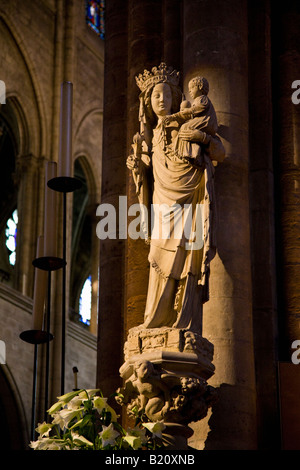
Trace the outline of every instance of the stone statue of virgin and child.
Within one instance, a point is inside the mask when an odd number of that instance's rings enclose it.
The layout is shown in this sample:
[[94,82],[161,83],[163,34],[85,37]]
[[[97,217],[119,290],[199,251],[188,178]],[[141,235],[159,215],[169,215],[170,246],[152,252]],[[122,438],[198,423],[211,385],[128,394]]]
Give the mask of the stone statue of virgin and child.
[[141,92],[139,97],[140,103],[139,113],[140,131],[133,139],[133,154],[128,157],[127,166],[132,172],[141,209],[143,226],[146,241],[149,245],[149,258],[150,268],[148,290],[143,327],[147,329],[166,327],[202,332],[202,306],[208,299],[209,265],[216,251],[215,236],[214,161],[220,162],[224,159],[225,153],[221,140],[216,134],[218,127],[216,115],[213,105],[208,97],[209,87],[208,81],[204,77],[198,76],[192,79],[188,86],[191,102],[185,100],[179,85],[179,73],[163,63],[136,77],[136,82]]

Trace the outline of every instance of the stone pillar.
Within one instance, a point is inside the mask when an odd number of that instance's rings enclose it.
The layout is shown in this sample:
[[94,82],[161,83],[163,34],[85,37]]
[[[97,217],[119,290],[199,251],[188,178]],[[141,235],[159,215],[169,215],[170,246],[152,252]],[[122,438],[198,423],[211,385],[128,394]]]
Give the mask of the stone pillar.
[[[128,3],[128,76],[127,99],[127,148],[128,156],[131,152],[131,146],[133,137],[139,130],[138,114],[139,104],[139,91],[134,78],[145,69],[150,68],[160,63],[162,52],[162,3],[154,0],[139,2],[131,0]],[[126,303],[125,328],[124,337],[126,338],[129,329],[143,322],[148,283],[149,270],[148,265],[148,254],[149,248],[143,240],[133,240],[128,237],[126,245]],[[123,161],[124,172],[127,178],[127,188],[128,206],[137,203],[136,188],[131,173]]]
[[257,415],[258,449],[278,449],[280,436],[277,382],[277,363],[278,357],[277,346],[278,328],[277,305],[275,234],[274,173],[274,152],[273,139],[276,134],[273,129],[273,103],[272,88],[273,82],[271,56],[271,9],[269,0],[248,3],[249,53],[249,158],[250,180],[251,236],[252,277],[253,291],[253,319],[257,398]]
[[226,151],[226,159],[216,168],[215,184],[218,215],[217,254],[211,264],[210,293],[210,301],[204,306],[203,321],[203,334],[214,346],[214,356],[215,374],[209,383],[218,389],[219,401],[214,407],[206,431],[202,421],[196,426],[198,439],[203,432],[204,449],[228,449],[243,450],[256,448],[256,427],[255,382],[252,327],[251,278],[250,255],[248,165],[248,66],[247,62],[248,46],[247,1],[233,1],[229,2],[188,0],[183,3],[184,10],[183,27],[183,72],[186,79],[184,85],[186,90],[188,80],[197,74],[205,76],[211,85],[209,95],[215,106],[219,123],[219,132]]
[[25,295],[32,296],[33,292],[33,285],[34,269],[30,267],[35,256],[36,242],[35,235],[32,231],[32,227],[35,226],[37,214],[34,209],[34,195],[38,186],[38,182],[37,169],[39,160],[34,155],[30,154],[24,156],[20,156],[17,162],[17,177],[20,181],[20,185],[18,207],[22,208],[18,213],[19,220],[18,225],[16,266],[18,275],[15,281],[15,287]]
[[[298,2],[293,1],[285,3],[283,8],[272,2],[273,24],[273,80],[274,88],[273,92],[274,140],[274,160],[276,172],[275,189],[277,232],[278,314],[279,324],[279,365],[278,369],[281,428],[281,449],[299,449],[299,444],[293,437],[299,435],[299,418],[297,418],[297,406],[292,406],[299,401],[299,364],[292,364],[292,353],[297,350],[292,347],[294,341],[300,339],[300,223],[299,214],[300,192],[300,110],[298,81],[296,89],[292,87],[293,83],[299,80],[300,49],[299,44],[299,24],[300,18]],[[280,30],[280,39],[278,34]]]
[[182,15],[181,14],[181,0],[163,0],[163,16],[162,21],[163,53],[162,60],[168,65],[173,67],[177,70],[182,71],[182,45],[181,22]]
[[92,297],[91,304],[91,315],[90,326],[89,328],[90,332],[96,335],[97,333],[97,322],[98,300],[98,295],[99,283],[98,279],[99,273],[99,248],[100,242],[96,235],[96,227],[97,223],[96,214],[96,204],[91,204],[88,209],[89,217],[90,215],[92,229],[91,242],[91,251],[92,255],[91,266]]
[[[208,385],[206,380],[213,374],[214,368],[212,364],[213,345],[199,334],[192,331],[177,328],[157,328],[149,329],[136,327],[144,321],[145,302],[148,288],[148,259],[149,247],[141,240],[132,240],[128,238],[126,247],[127,265],[126,272],[125,339],[125,361],[120,370],[125,385],[121,389],[124,396],[123,404],[127,404],[129,410],[135,405],[140,407],[145,399],[145,413],[150,421],[163,420],[166,426],[164,442],[168,448],[179,449],[187,449],[187,439],[194,433],[188,426],[190,422],[203,418],[215,399],[214,389]],[[181,63],[181,15],[180,2],[156,1],[130,2],[128,11],[129,19],[128,27],[129,31],[127,113],[128,120],[127,124],[128,150],[131,154],[131,145],[134,134],[139,131],[138,116],[139,107],[138,90],[135,84],[135,76],[160,64],[161,60],[173,60],[177,65]],[[128,197],[128,205],[138,202],[135,185],[131,173],[128,173],[127,193]],[[144,387],[151,390],[152,398],[148,399],[148,391],[144,396],[142,391]],[[173,67],[173,63],[167,63]]]
[[[296,2],[289,2],[284,7],[283,11],[277,6],[273,5],[274,21],[274,35],[273,33],[275,55],[274,68],[276,80],[274,80],[274,120],[277,131],[275,136],[275,158],[277,173],[276,197],[278,213],[277,221],[280,228],[277,241],[278,267],[279,317],[280,341],[280,359],[284,361],[290,361],[292,351],[291,347],[293,340],[300,340],[300,294],[299,290],[300,280],[300,229],[299,212],[300,190],[300,104],[293,104],[292,95],[296,90],[292,88],[292,83],[299,78],[300,49],[298,40],[299,6]],[[280,30],[280,41],[277,35]]]
[[[106,37],[104,79],[103,149],[102,174],[102,186],[101,203],[108,203],[113,205],[118,212],[119,195],[126,195],[126,161],[127,137],[126,104],[127,82],[127,3],[120,0],[115,0],[107,3],[106,8]],[[118,234],[116,239],[100,240],[100,259],[98,337],[97,376],[97,387],[101,388],[104,394],[109,394],[115,391],[120,384],[119,369],[122,359],[123,341],[124,274],[125,252],[125,239],[118,239]]]

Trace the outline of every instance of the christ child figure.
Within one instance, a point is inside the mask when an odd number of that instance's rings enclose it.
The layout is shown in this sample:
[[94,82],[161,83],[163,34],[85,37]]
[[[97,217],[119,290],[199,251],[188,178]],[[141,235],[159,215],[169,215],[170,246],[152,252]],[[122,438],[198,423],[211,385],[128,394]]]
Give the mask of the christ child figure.
[[[192,102],[186,101],[181,102],[180,112],[164,117],[164,125],[168,125],[171,121],[177,121],[181,125],[178,137],[175,142],[174,149],[176,153],[180,158],[197,159],[201,158],[201,144],[207,145],[210,141],[210,137],[216,134],[218,127],[217,119],[214,107],[207,95],[209,90],[209,82],[203,77],[198,76],[190,80],[188,87]],[[185,140],[185,136],[190,137],[193,130],[201,131],[202,135],[201,143],[197,138],[197,142]]]

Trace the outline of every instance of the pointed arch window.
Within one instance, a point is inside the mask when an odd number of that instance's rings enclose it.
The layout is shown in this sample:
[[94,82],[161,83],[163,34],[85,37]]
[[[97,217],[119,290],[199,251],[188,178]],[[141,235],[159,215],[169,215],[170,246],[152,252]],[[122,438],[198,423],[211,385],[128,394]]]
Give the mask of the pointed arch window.
[[95,0],[87,1],[85,2],[86,8],[86,21],[89,27],[99,35],[104,40],[105,32],[104,14],[105,10],[105,1],[99,1]]
[[92,288],[91,275],[89,275],[87,279],[86,279],[84,283],[80,294],[79,303],[79,309],[80,321],[86,325],[90,325],[91,316],[92,298]]
[[91,199],[87,177],[89,173],[89,168],[87,162],[83,156],[75,160],[74,165],[74,176],[82,182],[81,188],[74,192],[73,198],[72,227],[71,261],[70,284],[70,305],[69,316],[72,321],[79,322],[82,326],[87,327],[92,334],[97,334],[97,316],[98,294],[98,265],[99,253],[98,240],[96,235],[94,211],[94,204],[91,204]]
[[8,250],[9,254],[9,261],[10,265],[14,266],[16,261],[16,247],[17,233],[18,217],[18,213],[17,209],[15,209],[10,218],[7,220],[5,232],[6,242],[6,246]]

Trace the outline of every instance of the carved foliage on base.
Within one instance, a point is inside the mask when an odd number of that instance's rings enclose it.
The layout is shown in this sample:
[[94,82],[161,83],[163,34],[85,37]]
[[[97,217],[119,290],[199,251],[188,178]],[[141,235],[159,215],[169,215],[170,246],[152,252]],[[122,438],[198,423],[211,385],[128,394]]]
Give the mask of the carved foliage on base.
[[185,375],[164,370],[161,366],[144,359],[141,354],[140,360],[136,361],[134,365],[134,373],[126,381],[123,388],[119,389],[119,393],[123,394],[123,398],[118,398],[119,403],[123,405],[127,405],[127,409],[130,414],[134,412],[144,412],[150,421],[155,421],[164,420],[164,422],[169,422],[187,425],[191,422],[203,419],[207,414],[209,407],[217,400],[215,389],[207,384],[206,380],[196,375]]

